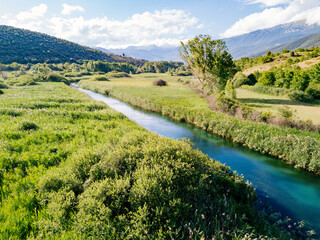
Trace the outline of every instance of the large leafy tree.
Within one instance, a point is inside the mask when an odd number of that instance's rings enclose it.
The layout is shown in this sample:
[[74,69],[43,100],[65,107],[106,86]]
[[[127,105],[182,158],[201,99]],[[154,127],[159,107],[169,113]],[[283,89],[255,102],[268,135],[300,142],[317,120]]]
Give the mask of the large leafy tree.
[[225,88],[228,79],[234,74],[234,70],[235,66],[233,62],[231,54],[227,52],[226,46],[224,41],[218,40],[212,40],[209,35],[200,35],[190,40],[185,44],[181,41],[180,55],[185,62],[190,68],[193,74],[200,82],[203,88],[208,87],[217,92],[219,92]]

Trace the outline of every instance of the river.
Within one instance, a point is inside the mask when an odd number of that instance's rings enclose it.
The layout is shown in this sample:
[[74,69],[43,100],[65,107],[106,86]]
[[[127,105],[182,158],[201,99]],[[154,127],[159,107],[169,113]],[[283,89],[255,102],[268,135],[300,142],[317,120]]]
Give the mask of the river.
[[87,90],[79,88],[75,84],[74,86],[79,90],[89,95],[94,99],[105,103],[112,108],[128,117],[139,125],[151,131],[163,136],[176,139],[186,138],[190,140],[194,147],[200,150],[211,158],[230,166],[231,170],[243,175],[245,179],[250,181],[258,193],[258,198],[264,202],[271,205],[273,209],[298,221],[305,221],[313,230],[314,228],[318,234],[320,229],[320,177],[303,171],[295,169],[287,165],[275,158],[258,153],[240,145],[212,134],[208,133],[189,124],[176,121],[162,115],[142,110],[113,98]]

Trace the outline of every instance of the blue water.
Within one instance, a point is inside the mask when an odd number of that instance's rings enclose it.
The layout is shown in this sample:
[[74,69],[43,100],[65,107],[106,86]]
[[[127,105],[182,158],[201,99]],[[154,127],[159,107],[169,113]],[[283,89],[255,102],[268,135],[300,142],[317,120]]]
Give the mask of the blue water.
[[176,121],[158,114],[153,113],[138,109],[130,105],[109,97],[85,89],[77,88],[82,92],[86,93],[94,99],[105,103],[114,109],[123,114],[141,126],[151,131],[163,136],[176,139],[186,138],[190,140],[194,146],[212,158],[231,167],[231,170],[243,175],[245,179],[250,181],[258,193],[259,199],[269,204],[276,210],[298,221],[305,221],[307,224],[318,232],[320,228],[320,177],[293,168],[287,165],[275,158],[261,154],[222,138],[206,132],[189,124]]

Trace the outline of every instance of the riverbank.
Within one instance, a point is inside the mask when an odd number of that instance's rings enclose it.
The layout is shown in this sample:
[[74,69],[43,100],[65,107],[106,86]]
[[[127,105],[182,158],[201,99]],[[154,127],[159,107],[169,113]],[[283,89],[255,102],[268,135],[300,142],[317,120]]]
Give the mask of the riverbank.
[[105,236],[114,239],[150,238],[155,239],[166,239],[207,238],[224,239],[265,236],[278,239],[305,238],[296,230],[297,236],[285,226],[285,222],[279,223],[276,214],[267,220],[266,215],[256,209],[255,193],[252,187],[227,167],[209,158],[199,151],[193,149],[188,142],[168,139],[149,132],[103,104],[93,100],[84,94],[61,83],[41,83],[34,86],[7,88],[0,97],[0,125],[1,141],[0,161],[1,167],[0,196],[0,239],[87,239]]
[[228,115],[212,111],[203,97],[193,92],[186,86],[174,81],[169,82],[169,86],[163,87],[158,87],[152,86],[152,76],[141,75],[141,77],[111,80],[107,82],[89,81],[80,81],[79,86],[86,89],[109,95],[138,107],[151,111],[157,112],[180,121],[184,121],[192,124],[207,131],[241,144],[261,153],[270,155],[276,157],[297,168],[300,168],[316,174],[320,174],[320,134],[313,132],[307,132],[299,130],[282,127],[278,127],[261,123],[244,121]]

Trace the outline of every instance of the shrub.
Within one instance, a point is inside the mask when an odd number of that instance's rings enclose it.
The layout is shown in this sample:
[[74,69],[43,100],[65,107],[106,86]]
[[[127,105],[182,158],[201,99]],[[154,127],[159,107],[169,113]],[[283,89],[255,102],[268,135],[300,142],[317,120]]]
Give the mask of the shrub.
[[236,93],[235,86],[229,81],[231,80],[229,80],[226,85],[225,89],[225,93],[226,97],[232,99],[236,99]]
[[37,84],[31,75],[23,75],[21,76],[20,76],[16,78],[14,78],[8,79],[7,83],[12,86],[28,86],[35,85]]
[[0,89],[8,89],[9,87],[6,83],[2,82],[0,82]]
[[128,73],[124,72],[109,72],[107,75],[107,77],[114,78],[121,78],[130,77],[130,75]]
[[257,85],[253,86],[241,86],[244,87],[250,91],[259,93],[264,94],[275,96],[285,95],[288,94],[289,90],[282,88],[278,88],[266,86],[262,86]]
[[93,81],[109,81],[107,77],[103,75],[97,75],[99,76],[95,76],[90,79]]
[[258,84],[264,86],[270,86],[274,85],[275,79],[276,81],[275,76],[273,72],[263,72],[263,74],[261,76],[258,80]]
[[153,86],[167,86],[167,82],[165,80],[159,79],[157,79],[153,81]]
[[307,89],[306,88],[306,93],[310,95],[314,98],[316,99],[320,99],[320,84],[318,83],[311,83]]
[[0,95],[4,93],[1,89],[0,91]]
[[219,110],[223,112],[228,113],[232,115],[234,115],[236,111],[236,110],[239,106],[239,104],[234,100],[229,98],[225,95],[225,91],[223,91],[219,94],[216,105]]
[[37,130],[39,127],[33,122],[22,122],[20,125],[19,130],[26,131]]
[[234,86],[234,87],[238,88],[243,85],[250,85],[248,84],[249,80],[242,72],[237,72],[234,77],[233,76],[232,82]]
[[63,82],[68,85],[70,85],[70,81],[62,76],[55,74],[49,74],[48,76],[47,74],[46,81],[51,82]]
[[307,93],[306,93],[302,91],[296,90],[298,91],[291,91],[288,95],[291,100],[293,100],[303,102],[312,102],[314,100],[312,96]]
[[288,120],[292,119],[295,113],[295,111],[294,111],[287,106],[282,106],[278,108],[278,111],[281,117],[283,117],[283,118]]

